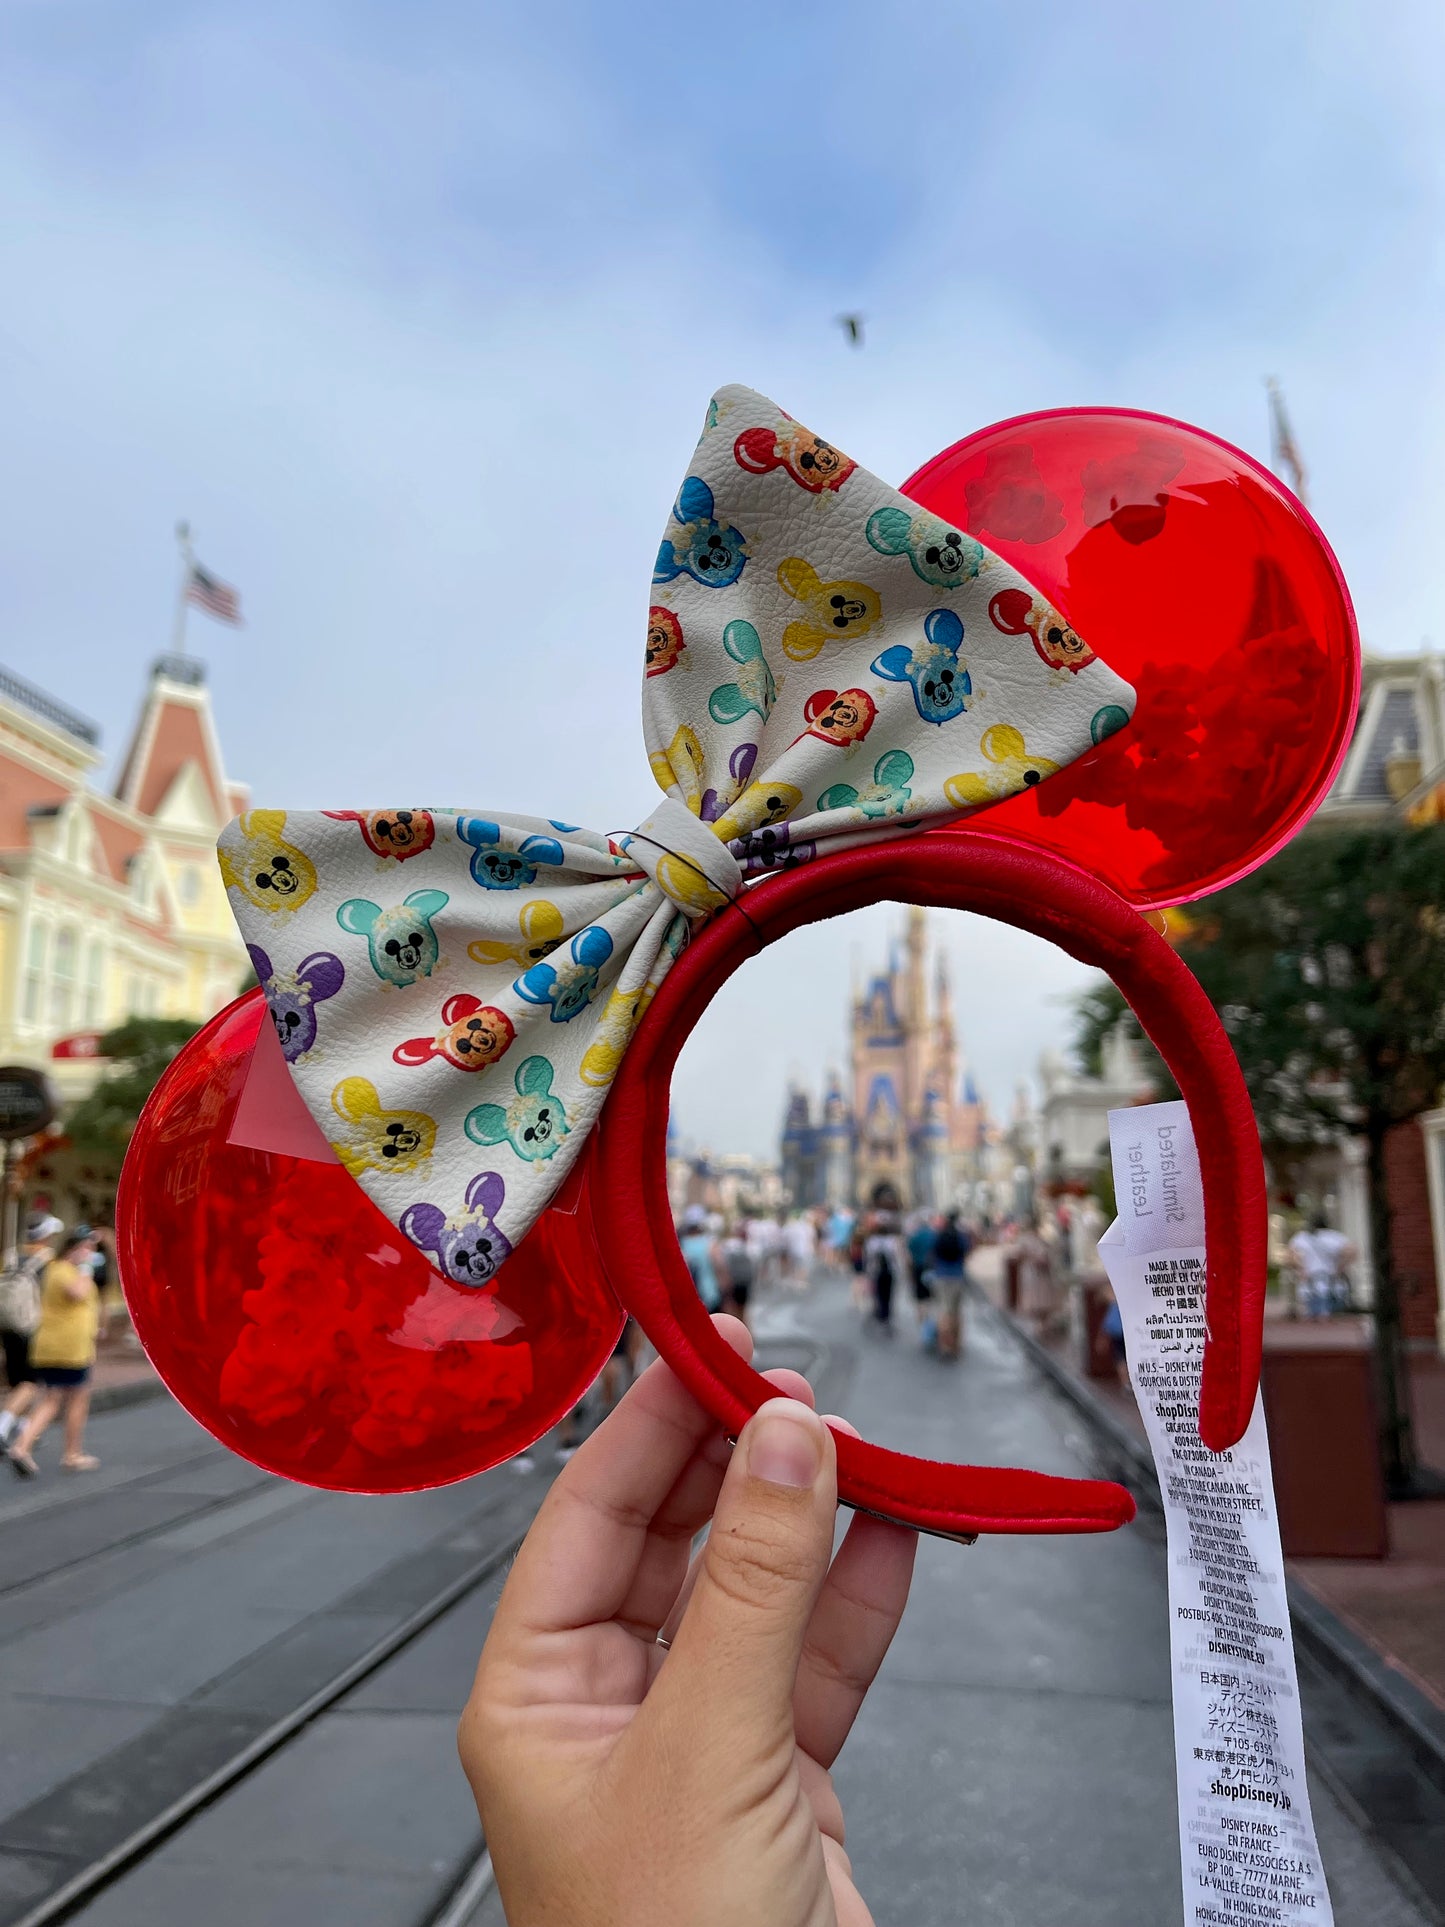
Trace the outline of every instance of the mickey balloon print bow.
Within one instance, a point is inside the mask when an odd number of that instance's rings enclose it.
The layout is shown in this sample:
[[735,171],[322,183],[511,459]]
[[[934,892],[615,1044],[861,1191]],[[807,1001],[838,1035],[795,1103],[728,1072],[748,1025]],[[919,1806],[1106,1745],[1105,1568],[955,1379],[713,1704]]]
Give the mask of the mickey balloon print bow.
[[628,836],[495,811],[248,812],[221,836],[220,865],[297,1089],[336,1156],[393,1224],[459,1283],[485,1285],[545,1209],[579,1155],[637,1025],[690,934],[761,876],[940,822],[1042,783],[1129,720],[1134,694],[1019,572],[971,537],[906,499],[752,391],[732,386],[716,394],[655,560],[644,664],[644,737],[663,802]]

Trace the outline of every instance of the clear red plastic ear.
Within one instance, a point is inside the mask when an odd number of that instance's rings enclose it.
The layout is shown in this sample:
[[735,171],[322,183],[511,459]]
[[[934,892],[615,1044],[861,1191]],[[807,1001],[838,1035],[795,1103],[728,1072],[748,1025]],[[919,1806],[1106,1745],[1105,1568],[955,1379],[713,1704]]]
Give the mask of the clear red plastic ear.
[[624,1323],[597,1256],[587,1195],[590,1160],[584,1157],[555,1203],[487,1287],[473,1288],[447,1279],[379,1212],[343,1167],[229,1144],[232,1116],[267,1007],[256,989],[221,1013],[176,1057],[145,1108],[126,1159],[116,1213],[120,1269],[136,1330],[156,1370],[182,1405],[222,1443],[271,1472],[327,1489],[380,1493],[435,1487],[476,1474],[527,1448],[569,1410],[604,1365]]
[[1023,416],[976,432],[929,461],[903,484],[904,493],[994,549],[1050,598],[1089,645],[1137,689],[1137,708],[1128,727],[1051,780],[989,810],[988,826],[1076,861],[1142,909],[1181,903],[1217,890],[1263,862],[1309,817],[1332,781],[1348,743],[1359,694],[1359,646],[1351,603],[1334,555],[1307,511],[1268,470],[1232,446],[1181,422],[1128,410],[1080,408]]

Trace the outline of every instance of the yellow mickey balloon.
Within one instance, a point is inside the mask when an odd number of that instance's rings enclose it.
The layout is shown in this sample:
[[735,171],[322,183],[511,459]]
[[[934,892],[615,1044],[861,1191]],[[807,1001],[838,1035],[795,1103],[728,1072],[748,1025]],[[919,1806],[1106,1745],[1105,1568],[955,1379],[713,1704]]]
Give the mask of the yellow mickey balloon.
[[350,1175],[358,1177],[368,1170],[386,1174],[412,1172],[432,1157],[437,1129],[434,1119],[422,1112],[384,1109],[374,1085],[365,1078],[354,1076],[342,1080],[332,1093],[331,1104],[345,1127],[331,1145]]
[[695,815],[701,814],[702,784],[705,764],[703,750],[695,731],[684,723],[677,730],[666,752],[654,752],[649,759],[650,769],[660,788],[666,791],[676,787],[685,806]]
[[752,783],[714,826],[716,834],[725,842],[780,821],[790,815],[802,801],[802,792],[791,784],[772,781]]
[[251,904],[273,915],[289,914],[307,901],[317,889],[317,873],[309,857],[294,844],[285,839],[286,814],[283,810],[253,810],[241,816],[237,826],[242,840],[238,849],[224,843],[217,852],[225,887],[240,891]]
[[786,593],[801,604],[808,619],[795,621],[786,626],[782,639],[784,652],[793,660],[806,661],[818,655],[827,642],[864,636],[882,619],[881,601],[876,591],[865,583],[844,579],[823,582],[813,565],[797,556],[785,558],[776,570],[779,583]]
[[704,915],[725,907],[730,900],[727,894],[712,884],[699,867],[685,857],[667,853],[656,863],[656,880],[665,893],[689,915]]
[[995,767],[982,773],[966,772],[945,779],[944,792],[949,803],[961,809],[988,803],[1014,794],[1058,772],[1060,765],[1046,758],[1029,756],[1022,732],[1010,725],[994,725],[984,732],[980,740],[980,748],[984,756]]
[[594,1088],[608,1085],[617,1072],[630,1039],[655,994],[655,986],[643,985],[630,992],[613,990],[602,1013],[594,1039],[581,1059],[580,1074],[583,1081]]
[[564,919],[558,907],[547,900],[537,899],[524,904],[519,913],[520,942],[476,940],[468,944],[468,955],[475,962],[488,965],[513,963],[526,968],[542,960],[560,943],[564,934]]

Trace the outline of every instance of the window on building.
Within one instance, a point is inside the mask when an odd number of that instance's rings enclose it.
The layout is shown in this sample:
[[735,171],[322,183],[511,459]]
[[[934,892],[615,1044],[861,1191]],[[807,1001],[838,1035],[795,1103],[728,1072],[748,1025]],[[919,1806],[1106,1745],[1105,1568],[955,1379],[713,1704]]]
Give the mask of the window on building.
[[86,1028],[98,1028],[102,1022],[105,957],[103,945],[98,939],[90,944],[87,952],[82,1004],[82,1021]]
[[79,866],[85,865],[88,852],[88,824],[85,812],[76,806],[70,812],[66,822],[64,837],[64,853],[67,860]]
[[154,1016],[159,1013],[162,987],[159,980],[153,976],[147,976],[143,986],[143,1010],[146,1015]]
[[178,885],[178,892],[181,903],[187,907],[193,907],[199,902],[202,892],[202,879],[200,870],[195,865],[188,865],[183,867],[180,873]]
[[41,1019],[49,933],[47,925],[40,922],[33,922],[30,929],[27,949],[23,1004],[24,1022],[37,1025]]
[[63,1032],[72,1022],[77,981],[78,951],[77,933],[72,926],[64,926],[57,932],[53,956],[50,992],[50,1024]]

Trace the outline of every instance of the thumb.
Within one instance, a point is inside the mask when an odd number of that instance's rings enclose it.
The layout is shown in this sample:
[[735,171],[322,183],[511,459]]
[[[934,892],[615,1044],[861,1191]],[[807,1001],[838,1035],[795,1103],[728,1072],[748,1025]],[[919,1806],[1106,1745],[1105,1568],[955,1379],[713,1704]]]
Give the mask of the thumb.
[[776,1397],[763,1405],[744,1428],[724,1480],[692,1596],[659,1683],[706,1721],[710,1714],[743,1727],[761,1745],[792,1739],[792,1695],[805,1634],[831,1558],[836,1507],[836,1453],[832,1436],[820,1418],[801,1401]]

